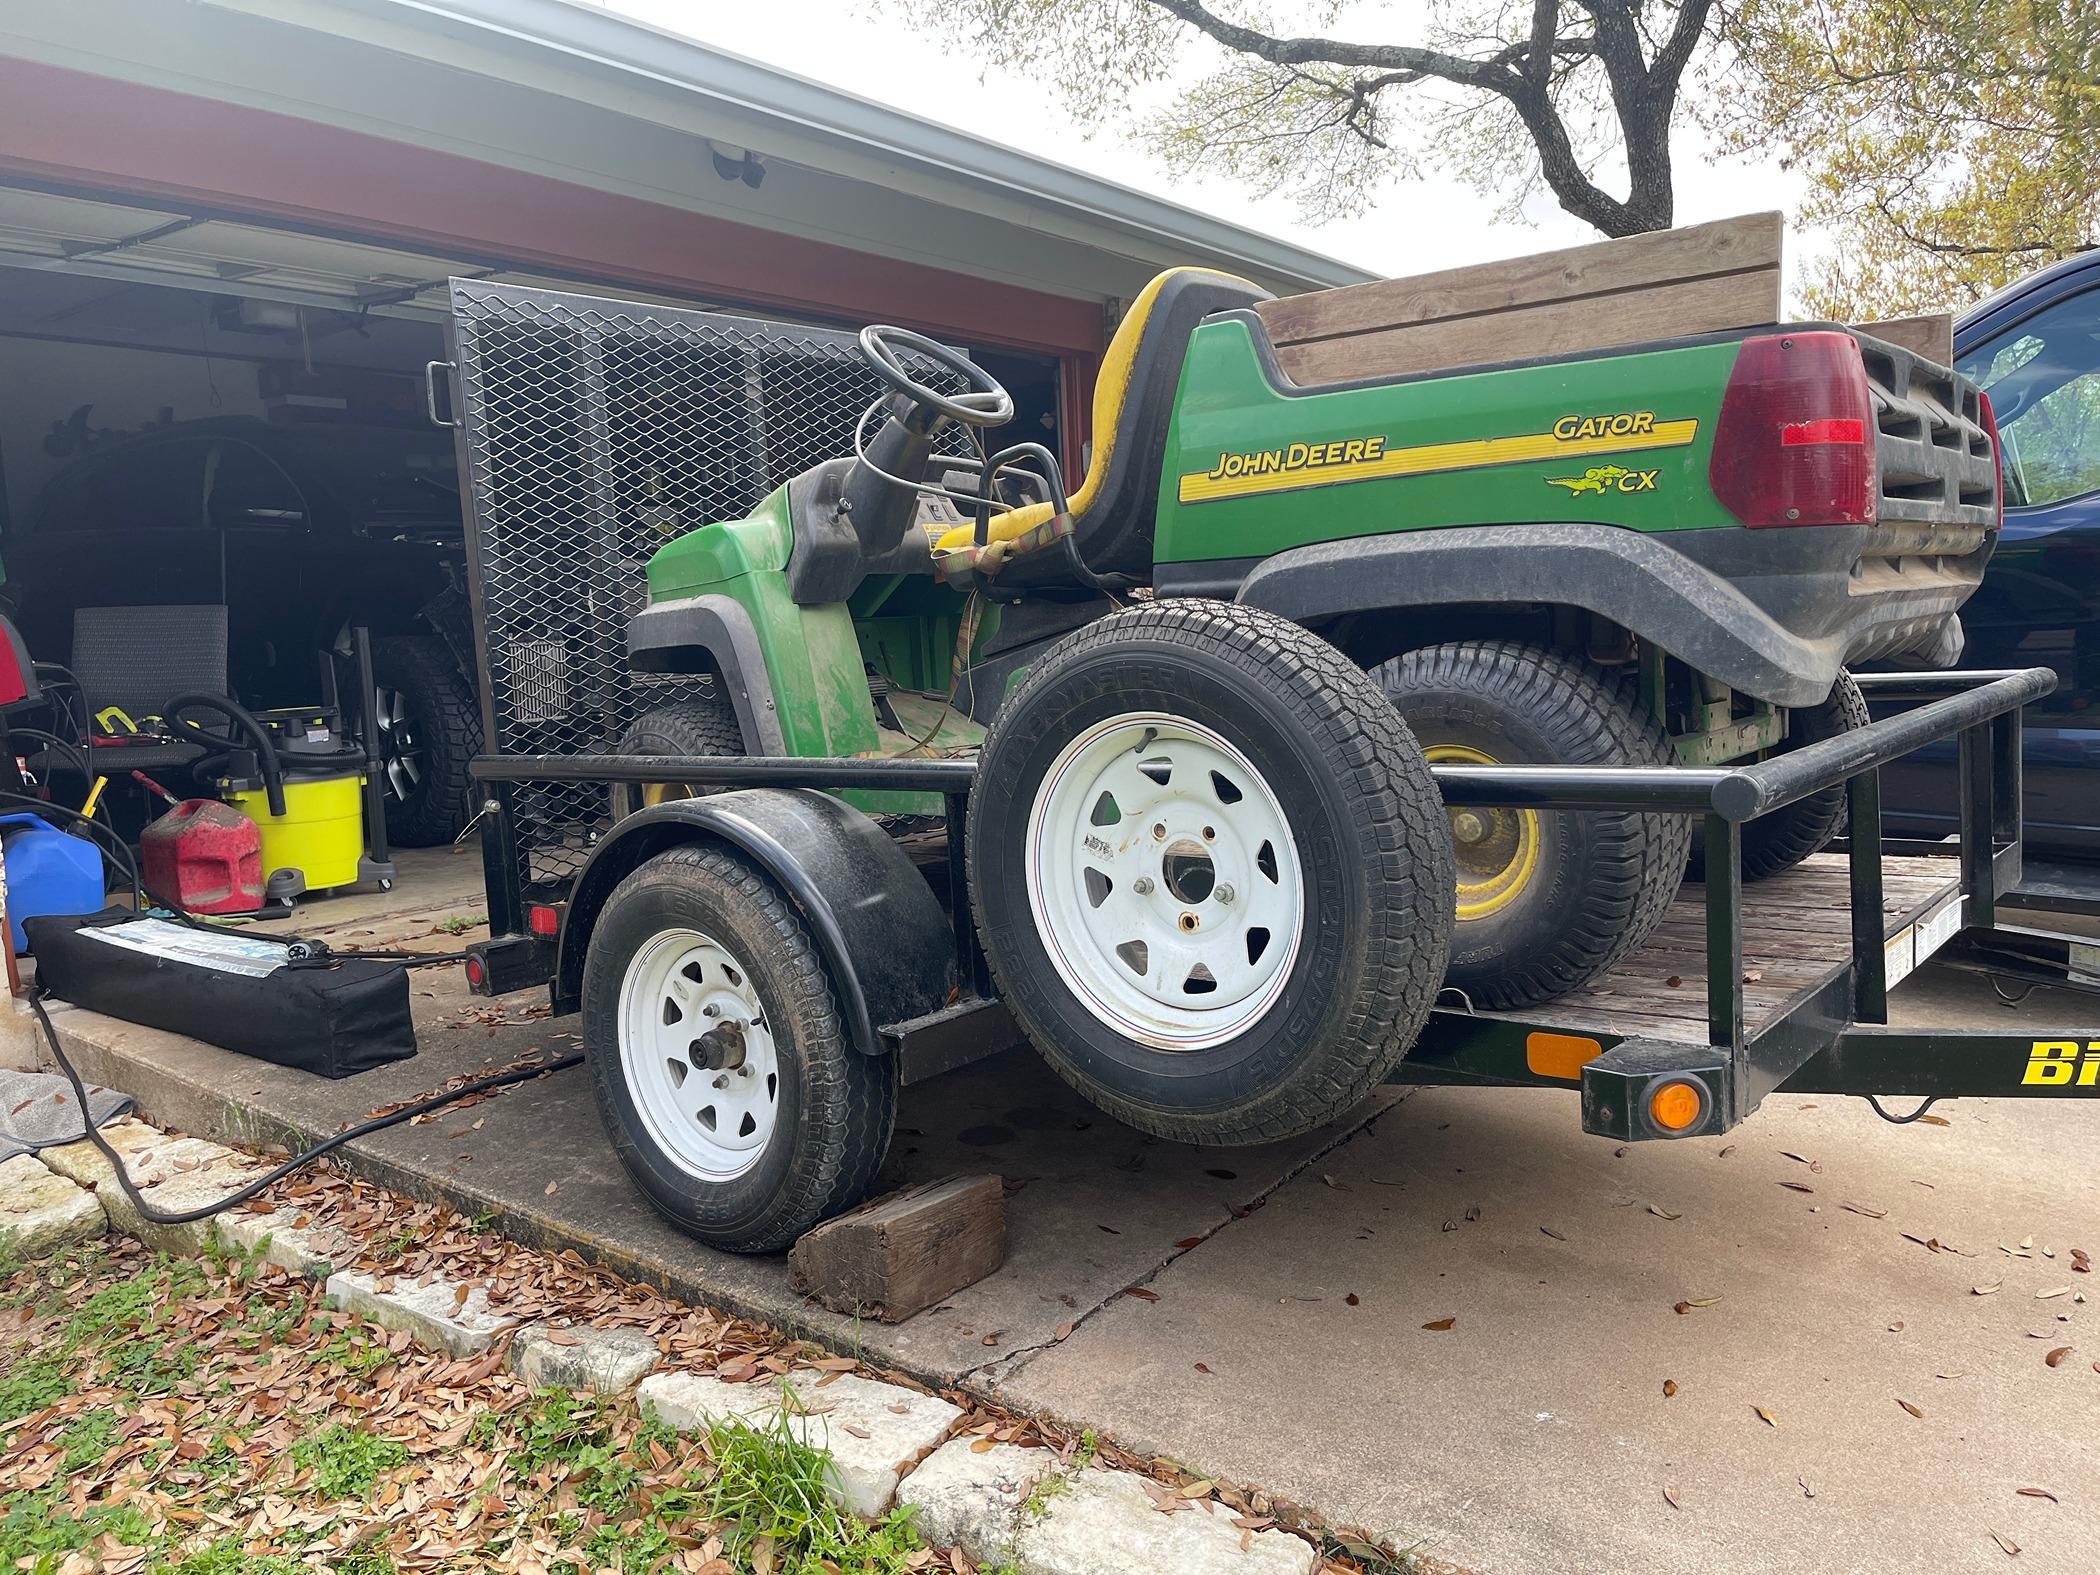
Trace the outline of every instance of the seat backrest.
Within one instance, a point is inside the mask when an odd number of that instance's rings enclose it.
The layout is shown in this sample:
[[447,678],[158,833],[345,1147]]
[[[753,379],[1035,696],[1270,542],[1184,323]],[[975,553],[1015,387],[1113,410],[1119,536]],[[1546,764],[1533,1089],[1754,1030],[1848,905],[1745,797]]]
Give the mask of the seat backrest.
[[1094,394],[1092,428],[1094,451],[1085,481],[1070,499],[1078,547],[1089,568],[1098,573],[1117,572],[1143,575],[1149,571],[1164,448],[1189,337],[1204,318],[1219,311],[1249,307],[1271,296],[1251,282],[1205,268],[1175,268],[1155,277],[1132,303],[1105,353]]
[[135,719],[164,713],[167,700],[183,693],[228,694],[227,608],[222,604],[120,607],[85,607],[75,610],[70,666],[89,702],[98,710],[115,704]]

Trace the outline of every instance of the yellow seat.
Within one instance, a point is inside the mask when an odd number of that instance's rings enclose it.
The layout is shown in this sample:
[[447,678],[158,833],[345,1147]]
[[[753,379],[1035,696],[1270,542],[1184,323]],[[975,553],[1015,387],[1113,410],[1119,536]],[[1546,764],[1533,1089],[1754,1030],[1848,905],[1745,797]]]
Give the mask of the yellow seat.
[[[1159,463],[1188,336],[1204,316],[1268,299],[1267,293],[1245,279],[1203,268],[1175,268],[1159,274],[1144,287],[1123,317],[1104,355],[1094,391],[1092,413],[1093,456],[1084,480],[1069,496],[1070,533],[1081,537],[1082,554],[1097,571],[1149,570],[1151,515],[1157,500]],[[1037,502],[996,515],[988,523],[988,550],[976,555],[974,521],[949,528],[932,545],[936,566],[945,574],[952,567],[994,572],[1007,559],[1064,537],[1066,530],[1042,531],[1054,518],[1053,504]],[[1087,549],[1089,541],[1108,514],[1124,526],[1099,563]]]

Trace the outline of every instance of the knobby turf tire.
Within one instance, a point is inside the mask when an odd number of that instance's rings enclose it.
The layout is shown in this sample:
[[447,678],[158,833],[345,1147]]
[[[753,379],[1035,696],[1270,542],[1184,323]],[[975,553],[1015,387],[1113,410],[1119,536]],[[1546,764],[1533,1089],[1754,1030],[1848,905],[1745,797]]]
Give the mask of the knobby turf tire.
[[[621,737],[616,752],[625,755],[732,756],[744,754],[744,742],[732,707],[727,700],[694,698],[656,707],[638,716]],[[616,822],[642,806],[644,788],[632,783],[611,784],[611,809]],[[717,790],[689,784],[669,784],[682,790],[673,797],[693,797]]]
[[[620,883],[602,909],[590,939],[581,991],[585,1049],[594,1094],[613,1148],[648,1201],[675,1224],[709,1244],[738,1253],[779,1252],[817,1223],[858,1203],[876,1178],[892,1138],[897,1089],[893,1057],[866,1055],[853,1047],[842,1022],[829,973],[791,903],[757,867],[717,844],[695,843],[671,849],[645,862]],[[738,958],[753,980],[774,1039],[781,1081],[774,1136],[756,1167],[728,1181],[710,1182],[678,1166],[649,1138],[622,1072],[619,1045],[621,987],[628,964],[649,938],[671,927],[691,928],[714,938]]]
[[[1612,811],[1537,811],[1538,856],[1533,875],[1505,909],[1455,925],[1447,982],[1480,1008],[1509,1009],[1539,1004],[1589,983],[1644,943],[1665,914],[1681,882],[1692,832],[1689,817]],[[1383,663],[1374,674],[1426,749],[1449,743],[1471,748],[1505,764],[1664,766],[1674,759],[1661,723],[1641,710],[1632,679],[1545,647],[1505,640],[1473,640],[1420,648]]]
[[[1741,825],[1743,880],[1764,880],[1791,868],[1824,848],[1845,828],[1848,796],[1841,783]],[[1817,706],[1792,710],[1787,738],[1775,753],[1783,753],[1864,727],[1872,720],[1866,702],[1850,672],[1842,669],[1829,697]],[[1695,837],[1688,865],[1689,878],[1703,881],[1703,849]]]
[[459,672],[444,641],[435,637],[391,636],[372,641],[374,685],[402,693],[423,755],[425,775],[418,788],[404,797],[387,799],[386,810],[388,841],[401,847],[445,846],[458,836],[470,817],[475,791],[467,766],[482,747],[482,721],[477,696]]
[[[1051,647],[1002,706],[982,750],[969,808],[968,875],[980,935],[1003,998],[1037,1049],[1066,1082],[1119,1121],[1160,1137],[1202,1144],[1243,1144],[1286,1138],[1336,1119],[1388,1076],[1412,1045],[1434,1001],[1445,965],[1453,892],[1449,845],[1436,787],[1406,726],[1367,677],[1329,643],[1272,613],[1193,598],[1129,608],[1092,623]],[[1232,1038],[1207,1048],[1162,1050],[1127,1037],[1091,1013],[1056,970],[1030,908],[1025,849],[1029,819],[1045,772],[1063,747],[1098,720],[1151,710],[1198,722],[1233,742],[1275,796],[1294,840],[1305,885],[1300,949],[1273,1004]]]

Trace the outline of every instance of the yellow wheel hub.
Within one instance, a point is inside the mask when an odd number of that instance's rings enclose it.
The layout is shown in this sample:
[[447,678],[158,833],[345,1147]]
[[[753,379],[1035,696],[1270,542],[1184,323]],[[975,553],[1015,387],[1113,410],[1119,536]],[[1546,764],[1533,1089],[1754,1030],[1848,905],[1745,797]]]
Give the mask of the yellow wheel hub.
[[641,789],[641,807],[649,807],[671,801],[691,798],[697,796],[694,789],[687,783],[644,783]]
[[[1460,806],[1447,809],[1457,869],[1457,919],[1460,923],[1484,919],[1510,906],[1527,888],[1536,872],[1541,836],[1537,811]],[[1501,763],[1483,751],[1459,744],[1436,744],[1425,747],[1425,758],[1432,764],[1491,765]]]

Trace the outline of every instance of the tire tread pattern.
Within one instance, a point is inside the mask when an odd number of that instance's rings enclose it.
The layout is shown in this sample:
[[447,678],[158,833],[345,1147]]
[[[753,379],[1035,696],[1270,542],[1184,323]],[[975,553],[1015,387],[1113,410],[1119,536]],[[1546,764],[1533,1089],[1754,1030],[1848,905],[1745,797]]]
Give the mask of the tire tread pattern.
[[[1599,977],[1646,941],[1663,919],[1683,879],[1692,833],[1690,817],[1617,811],[1559,812],[1579,817],[1592,875],[1579,889],[1558,943],[1513,960],[1494,978],[1465,986],[1475,1005],[1497,1010],[1533,1005],[1568,993]],[[1661,725],[1641,711],[1632,679],[1543,646],[1508,640],[1481,639],[1453,642],[1409,651],[1374,670],[1389,696],[1404,715],[1409,688],[1457,689],[1506,699],[1532,716],[1551,715],[1567,749],[1563,764],[1671,765],[1674,759]]]
[[[709,888],[718,901],[742,906],[751,920],[776,940],[761,966],[788,986],[788,999],[779,1004],[792,1018],[801,1076],[800,1130],[791,1135],[801,1148],[786,1185],[774,1196],[759,1221],[733,1236],[714,1235],[692,1211],[674,1208],[647,1186],[642,1190],[659,1212],[685,1229],[706,1232],[710,1243],[741,1254],[781,1251],[812,1226],[859,1201],[872,1184],[887,1155],[894,1122],[897,1085],[891,1058],[863,1055],[849,1044],[828,972],[793,906],[776,885],[747,860],[716,844],[695,843],[664,851],[637,868],[616,888],[600,917],[600,928],[623,900],[648,886],[700,884]],[[617,1022],[618,979],[602,982],[600,999],[587,1005],[585,1024]],[[633,1171],[635,1139],[610,1109],[601,1090],[600,1107],[616,1150]],[[593,1057],[619,1056],[616,1043],[587,1043]]]
[[[1166,1139],[1216,1145],[1251,1144],[1293,1137],[1346,1113],[1384,1080],[1412,1046],[1441,986],[1455,894],[1448,835],[1438,791],[1410,731],[1357,666],[1328,641],[1281,617],[1237,604],[1194,598],[1133,606],[1081,628],[1040,659],[1002,706],[1002,716],[1018,714],[1071,664],[1126,644],[1175,647],[1237,670],[1272,694],[1284,693],[1304,735],[1321,741],[1319,755],[1354,802],[1357,847],[1373,896],[1365,923],[1364,976],[1343,1019],[1325,1044],[1310,1047],[1290,1077],[1224,1111],[1181,1112],[1138,1101],[1080,1075],[1056,1051],[1052,1032],[1012,989],[1008,959],[981,901],[976,865],[991,829],[982,823],[982,792],[970,798],[971,887],[979,934],[1004,998],[1054,1070],[1090,1101],[1127,1124]],[[980,773],[1000,770],[997,727],[980,757]]]
[[482,746],[482,721],[478,699],[459,674],[442,639],[425,636],[387,636],[372,641],[373,666],[380,686],[415,691],[429,705],[428,720],[435,724],[436,736],[425,740],[426,762],[435,753],[437,767],[426,774],[424,790],[404,805],[389,803],[387,815],[388,840],[399,846],[442,846],[451,842],[468,822],[476,788],[466,767]]

